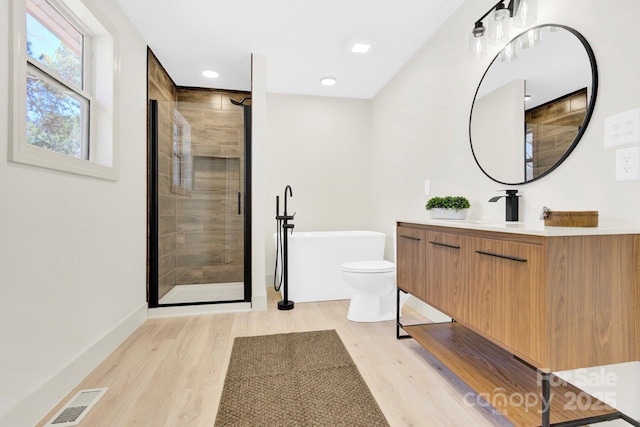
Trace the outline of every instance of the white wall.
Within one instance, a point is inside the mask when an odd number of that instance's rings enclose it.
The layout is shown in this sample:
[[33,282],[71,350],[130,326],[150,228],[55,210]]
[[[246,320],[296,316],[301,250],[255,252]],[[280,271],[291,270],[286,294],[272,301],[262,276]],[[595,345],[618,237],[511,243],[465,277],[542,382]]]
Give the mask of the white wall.
[[[0,425],[33,425],[77,383],[96,360],[78,364],[76,359],[89,353],[98,359],[118,345],[118,336],[107,347],[93,346],[100,340],[133,316],[135,320],[127,326],[127,333],[144,318],[146,269],[146,45],[113,1],[83,0],[87,7],[104,13],[119,32],[121,52],[118,113],[120,120],[120,178],[118,183],[7,162],[8,108],[6,95],[0,101],[0,274]],[[8,42],[0,44],[0,93],[6,94],[8,81]],[[0,10],[0,40],[8,40],[8,2],[3,1]]]
[[[419,220],[427,218],[424,205],[429,196],[424,196],[423,179],[431,179],[431,195],[465,194],[471,201],[470,218],[504,219],[504,202],[487,203],[497,190],[505,188],[486,177],[475,164],[469,145],[468,131],[469,113],[476,87],[493,56],[475,62],[467,56],[467,37],[476,19],[496,2],[489,0],[468,0],[440,30],[374,98],[372,110],[372,161],[374,194],[372,211],[376,228],[390,233],[395,219]],[[594,50],[599,69],[599,91],[593,118],[580,143],[568,159],[554,172],[537,182],[517,187],[523,195],[521,202],[521,221],[536,221],[543,204],[555,210],[599,210],[601,225],[610,225],[619,223],[640,225],[640,182],[615,182],[615,149],[603,149],[603,123],[605,116],[640,106],[640,56],[630,54],[640,43],[640,33],[635,30],[635,18],[640,12],[640,1],[624,0],[613,9],[596,0],[561,0],[539,2],[538,22],[563,24],[574,28],[584,35]]]
[[371,196],[372,192],[370,163],[371,129],[370,100],[290,95],[269,93],[267,100],[267,119],[268,127],[267,163],[266,256],[267,273],[272,275],[275,256],[273,234],[276,230],[275,215],[275,197],[279,194],[281,214],[284,206],[284,189],[286,185],[292,185],[293,197],[288,197],[288,213],[297,212],[294,222],[296,231],[308,231],[370,229],[372,225]]
[[265,223],[265,211],[267,206],[266,189],[266,157],[267,135],[267,59],[265,55],[253,54],[252,59],[252,157],[251,161],[252,183],[252,218],[251,235],[252,245],[251,249],[252,255],[251,265],[252,285],[252,310],[266,310],[267,306],[266,288],[264,283],[266,275],[265,268],[265,226],[271,222]]

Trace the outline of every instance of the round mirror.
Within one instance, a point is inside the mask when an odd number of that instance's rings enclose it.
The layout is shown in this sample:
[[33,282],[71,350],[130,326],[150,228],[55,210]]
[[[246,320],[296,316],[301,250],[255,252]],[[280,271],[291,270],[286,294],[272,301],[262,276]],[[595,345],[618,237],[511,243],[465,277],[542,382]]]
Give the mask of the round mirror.
[[578,143],[588,124],[595,104],[597,89],[597,69],[593,51],[583,36],[573,29],[559,25],[545,25],[532,28],[512,40],[494,59],[485,73],[477,89],[471,111],[469,130],[472,152],[479,167],[491,179],[502,184],[522,184],[536,180],[550,173],[564,161]]

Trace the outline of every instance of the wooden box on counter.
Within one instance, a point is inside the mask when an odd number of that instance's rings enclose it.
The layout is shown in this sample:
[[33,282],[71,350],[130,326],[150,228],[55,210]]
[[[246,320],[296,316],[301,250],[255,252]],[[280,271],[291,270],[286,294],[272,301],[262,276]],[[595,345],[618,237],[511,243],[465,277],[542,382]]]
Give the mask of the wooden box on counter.
[[576,227],[598,227],[598,211],[549,211],[547,216],[544,221],[545,226]]

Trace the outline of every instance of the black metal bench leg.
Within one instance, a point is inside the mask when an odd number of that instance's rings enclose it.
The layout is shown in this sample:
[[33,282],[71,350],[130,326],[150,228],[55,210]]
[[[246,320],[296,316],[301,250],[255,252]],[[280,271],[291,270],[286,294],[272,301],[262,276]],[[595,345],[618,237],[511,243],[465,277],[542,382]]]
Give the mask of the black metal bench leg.
[[546,372],[541,372],[542,378],[542,427],[550,427],[550,409],[551,405],[550,388],[550,373]]
[[400,293],[403,292],[400,288],[396,288],[397,292],[396,297],[396,338],[399,339],[404,339],[411,338],[411,336],[409,335],[401,335],[400,332],[404,325],[400,322],[401,313],[400,300]]

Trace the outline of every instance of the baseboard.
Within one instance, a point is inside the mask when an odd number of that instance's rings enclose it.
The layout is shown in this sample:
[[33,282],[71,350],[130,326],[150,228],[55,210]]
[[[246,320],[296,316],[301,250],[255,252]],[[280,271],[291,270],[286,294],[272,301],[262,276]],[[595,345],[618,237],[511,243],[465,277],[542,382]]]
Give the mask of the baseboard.
[[111,330],[99,339],[84,352],[46,382],[36,391],[25,398],[5,414],[0,420],[0,426],[31,426],[36,424],[103,361],[147,319],[147,305],[145,302]]
[[179,317],[197,315],[203,315],[221,313],[246,312],[251,310],[251,304],[246,302],[238,302],[234,303],[202,304],[193,305],[173,306],[152,308],[148,310],[148,318],[154,318]]
[[413,296],[411,296],[405,304],[411,307],[430,320],[434,322],[448,322],[452,319],[439,311]]

